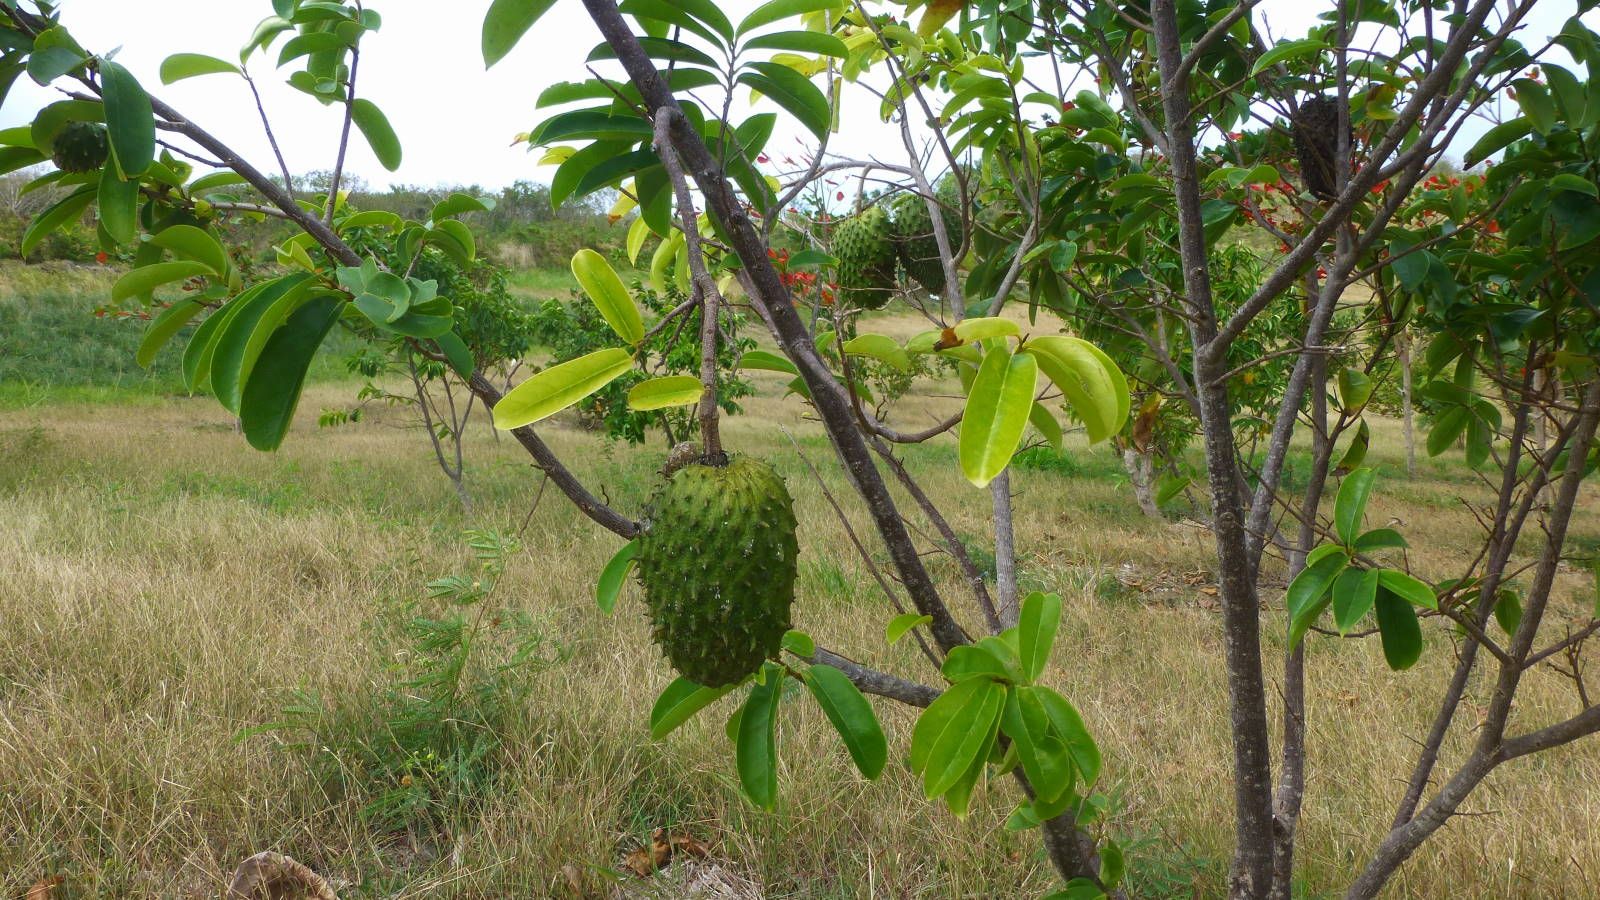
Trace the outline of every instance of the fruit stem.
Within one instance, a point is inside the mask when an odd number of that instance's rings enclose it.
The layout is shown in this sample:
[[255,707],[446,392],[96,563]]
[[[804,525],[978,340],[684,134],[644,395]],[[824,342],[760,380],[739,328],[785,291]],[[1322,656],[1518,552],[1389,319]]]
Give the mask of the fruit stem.
[[703,463],[723,467],[727,462],[720,436],[717,369],[719,294],[716,283],[705,267],[700,240],[698,216],[681,162],[669,138],[671,109],[663,107],[657,114],[655,125],[655,146],[674,189],[692,277],[693,291],[701,309],[701,363],[700,380],[704,388],[697,411],[704,449]]

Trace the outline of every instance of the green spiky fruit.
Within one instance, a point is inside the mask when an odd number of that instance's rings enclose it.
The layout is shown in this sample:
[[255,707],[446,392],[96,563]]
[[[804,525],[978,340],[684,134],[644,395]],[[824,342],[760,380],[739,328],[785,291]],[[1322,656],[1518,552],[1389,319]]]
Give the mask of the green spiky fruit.
[[839,224],[834,236],[833,254],[838,260],[838,281],[841,301],[866,309],[879,309],[887,303],[895,287],[897,254],[886,211],[875,206]]
[[[931,293],[942,294],[946,289],[946,280],[933,228],[933,222],[924,196],[914,192],[899,194],[893,202],[891,211],[893,232],[900,264],[909,277]],[[944,210],[942,217],[952,252],[958,251],[964,236],[961,218],[957,211],[959,194],[954,179],[946,178],[935,188],[935,195]]]
[[790,625],[798,552],[793,502],[780,476],[763,461],[741,456],[722,467],[694,463],[678,470],[653,496],[638,540],[637,571],[654,628],[654,638],[676,670],[691,681],[713,688],[739,682],[776,654]]
[[109,156],[109,144],[105,128],[97,123],[87,122],[70,122],[56,136],[53,141],[52,161],[61,172],[80,173],[96,170],[105,164]]

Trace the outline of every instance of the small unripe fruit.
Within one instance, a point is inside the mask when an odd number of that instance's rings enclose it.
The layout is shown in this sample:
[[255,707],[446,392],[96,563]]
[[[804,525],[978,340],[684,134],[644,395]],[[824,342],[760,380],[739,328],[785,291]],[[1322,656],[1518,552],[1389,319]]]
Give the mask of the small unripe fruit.
[[87,122],[70,122],[58,133],[53,142],[52,162],[63,172],[75,174],[97,170],[107,162],[110,151],[106,129],[97,123]]

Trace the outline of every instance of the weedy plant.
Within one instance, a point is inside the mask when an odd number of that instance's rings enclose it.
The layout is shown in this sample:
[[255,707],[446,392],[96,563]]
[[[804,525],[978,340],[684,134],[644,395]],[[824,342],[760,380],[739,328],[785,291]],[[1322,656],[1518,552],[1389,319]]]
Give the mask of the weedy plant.
[[565,659],[565,647],[547,637],[524,610],[492,601],[508,559],[520,549],[516,541],[489,531],[468,531],[464,537],[478,565],[470,574],[446,576],[428,583],[426,600],[409,600],[394,608],[387,621],[376,623],[380,652],[394,680],[369,692],[328,697],[298,690],[277,721],[247,730],[240,737],[271,733],[285,740],[285,750],[304,753],[327,784],[339,793],[367,798],[362,812],[376,830],[445,833],[494,788],[506,718],[525,713],[524,701],[531,679]]

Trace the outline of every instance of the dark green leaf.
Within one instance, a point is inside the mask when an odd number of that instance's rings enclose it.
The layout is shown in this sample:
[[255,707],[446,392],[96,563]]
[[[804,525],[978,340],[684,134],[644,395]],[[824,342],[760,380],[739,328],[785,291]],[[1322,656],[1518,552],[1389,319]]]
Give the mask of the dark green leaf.
[[795,70],[781,64],[768,62],[747,63],[747,70],[739,76],[738,81],[764,94],[793,115],[820,140],[824,138],[831,128],[832,116],[827,99],[816,85]]
[[[722,35],[685,9],[686,4],[672,0],[625,0],[617,6],[619,11],[640,20],[648,19],[681,28],[700,37],[721,49],[725,47],[732,34]],[[716,11],[722,22],[727,23],[726,17]]]
[[887,760],[887,742],[878,721],[869,703],[852,682],[838,669],[825,665],[814,665],[806,672],[805,683],[844,742],[858,770],[867,778],[874,779],[880,775]]
[[1378,574],[1381,587],[1416,606],[1431,609],[1438,609],[1437,598],[1432,588],[1421,581],[1403,572],[1391,569],[1381,569]]
[[1422,651],[1422,638],[1420,624],[1412,605],[1385,589],[1379,588],[1376,599],[1375,612],[1386,662],[1390,668],[1397,671],[1409,668],[1419,659]]
[[213,392],[223,407],[237,414],[242,400],[242,392],[260,355],[271,336],[305,300],[305,288],[310,278],[308,274],[295,274],[269,282],[238,309],[218,335],[211,359],[211,381]]
[[599,608],[608,615],[613,612],[628,573],[632,570],[638,548],[637,541],[629,541],[607,562],[597,581],[596,597]]
[[137,219],[140,185],[137,180],[126,181],[119,177],[115,166],[105,166],[102,171],[98,193],[98,207],[101,224],[107,233],[119,244],[130,243],[137,235]]
[[81,214],[93,200],[97,192],[97,186],[87,184],[47,209],[36,218],[24,234],[21,247],[21,256],[26,259],[47,236]]
[[975,645],[963,645],[952,648],[940,669],[945,678],[953,682],[958,682],[979,677],[1009,679],[1010,674],[1003,660],[988,650]]
[[[998,716],[1005,690],[988,678],[976,678],[953,685],[920,714],[913,731],[910,755],[911,770],[923,776],[925,793],[930,799],[939,796],[964,774],[968,765],[988,749],[981,740],[975,740],[972,746],[963,746],[962,742],[987,722],[992,724]],[[935,784],[941,785],[943,790],[932,790]]]
[[163,62],[160,69],[160,77],[164,85],[170,85],[184,79],[211,74],[228,73],[238,74],[240,70],[237,66],[220,59],[202,54],[190,53],[179,53],[167,57]]
[[363,98],[358,98],[352,102],[351,113],[354,121],[371,147],[381,165],[390,172],[394,171],[400,166],[403,154],[399,140],[385,115],[377,105]]
[[198,276],[211,274],[208,267],[201,263],[183,260],[155,264],[133,269],[121,277],[112,287],[111,298],[116,302],[147,295],[156,287]]
[[1035,591],[1026,597],[1021,606],[1017,634],[1020,664],[1024,675],[1029,681],[1038,679],[1048,662],[1061,619],[1062,603],[1060,595],[1043,593]]
[[344,303],[335,297],[321,296],[308,302],[294,313],[271,337],[263,348],[243,392],[240,405],[240,420],[246,438],[255,449],[268,451],[278,449],[291,424],[312,358],[344,309]]
[[665,688],[653,706],[650,716],[651,735],[653,739],[661,739],[694,716],[698,711],[730,692],[737,685],[731,685],[715,688],[704,687],[680,676]]
[[771,0],[750,13],[739,23],[737,34],[741,36],[765,25],[784,19],[816,11],[841,9],[845,4],[842,0]]
[[181,258],[201,263],[214,275],[225,276],[229,268],[227,252],[216,238],[205,230],[192,225],[181,224],[168,227],[151,237],[150,244],[169,251]]
[[1003,732],[1013,741],[1025,774],[1038,797],[1045,802],[1054,801],[1070,790],[1074,783],[1076,764],[1064,741],[1053,732],[1051,721],[1037,695],[1031,692],[1008,690],[1002,721]]
[[1361,468],[1346,477],[1340,487],[1335,504],[1335,518],[1336,532],[1346,545],[1352,545],[1360,532],[1360,528],[1376,474],[1372,468]]
[[[648,36],[641,36],[637,39],[641,49],[651,58],[669,63],[700,66],[710,69],[716,69],[719,65],[716,59],[688,43],[667,38]],[[616,58],[616,51],[607,43],[601,43],[589,55],[586,61],[590,63]]]
[[554,5],[554,0],[493,0],[487,13],[482,27],[481,48],[486,68],[491,67],[506,56],[540,17]]
[[1523,608],[1518,596],[1514,591],[1502,590],[1497,596],[1493,611],[1494,618],[1501,629],[1509,636],[1514,636],[1520,626],[1523,616]]
[[770,810],[775,807],[777,794],[776,749],[776,732],[777,710],[786,673],[783,667],[769,662],[764,664],[761,676],[753,685],[740,714],[737,733],[736,762],[742,788],[747,798],[760,807]]
[[463,379],[470,379],[476,370],[475,360],[472,353],[463,340],[453,332],[447,332],[436,337],[435,341],[454,372]]
[[1335,624],[1341,635],[1346,634],[1372,609],[1379,583],[1378,571],[1369,569],[1364,569],[1347,568],[1335,579],[1332,589],[1332,602]]
[[1545,134],[1551,131],[1558,120],[1554,102],[1545,86],[1541,83],[1530,78],[1521,78],[1513,81],[1511,86],[1515,89],[1517,102],[1538,133]]
[[147,329],[136,355],[136,361],[141,367],[149,368],[161,348],[180,330],[206,306],[196,300],[184,299],[174,303],[155,318]]
[[1330,47],[1325,41],[1307,38],[1279,43],[1258,58],[1251,70],[1251,75],[1257,75],[1273,65],[1290,61],[1315,57]]
[[1329,590],[1336,579],[1350,562],[1343,550],[1328,544],[1308,555],[1306,567],[1296,576],[1289,586],[1286,596],[1286,604],[1290,621],[1289,644],[1291,648],[1297,645],[1305,632],[1326,607]]
[[844,58],[848,56],[849,50],[843,41],[833,35],[820,32],[804,31],[788,31],[762,35],[747,41],[744,45],[745,50],[762,49],[785,51],[803,54],[813,54]]
[[1430,457],[1439,455],[1452,446],[1465,430],[1471,418],[1470,412],[1462,407],[1454,407],[1445,410],[1437,416],[1427,438],[1427,452]]
[[486,201],[466,193],[454,192],[434,206],[430,214],[430,219],[436,223],[453,217],[472,212],[481,212],[490,210],[494,204],[493,200]]
[[1532,124],[1527,118],[1517,118],[1490,128],[1466,154],[1463,161],[1463,167],[1469,169],[1476,166],[1490,156],[1514,142],[1528,135],[1532,129]]
[[37,150],[29,147],[15,146],[8,146],[0,149],[0,176],[44,161],[47,157]]
[[1043,686],[1032,686],[1017,689],[1031,694],[1037,699],[1050,720],[1053,733],[1063,741],[1072,757],[1084,784],[1092,784],[1097,780],[1101,770],[1102,760],[1098,747],[1075,707],[1063,696],[1053,689]]
[[155,123],[151,101],[137,79],[117,62],[101,61],[100,68],[103,100],[110,144],[119,169],[124,177],[131,180],[143,175],[150,167],[155,157]]
[[1399,548],[1403,549],[1408,547],[1406,540],[1399,532],[1391,528],[1378,528],[1366,532],[1359,536],[1354,544],[1354,549],[1359,553],[1366,554],[1380,549]]

